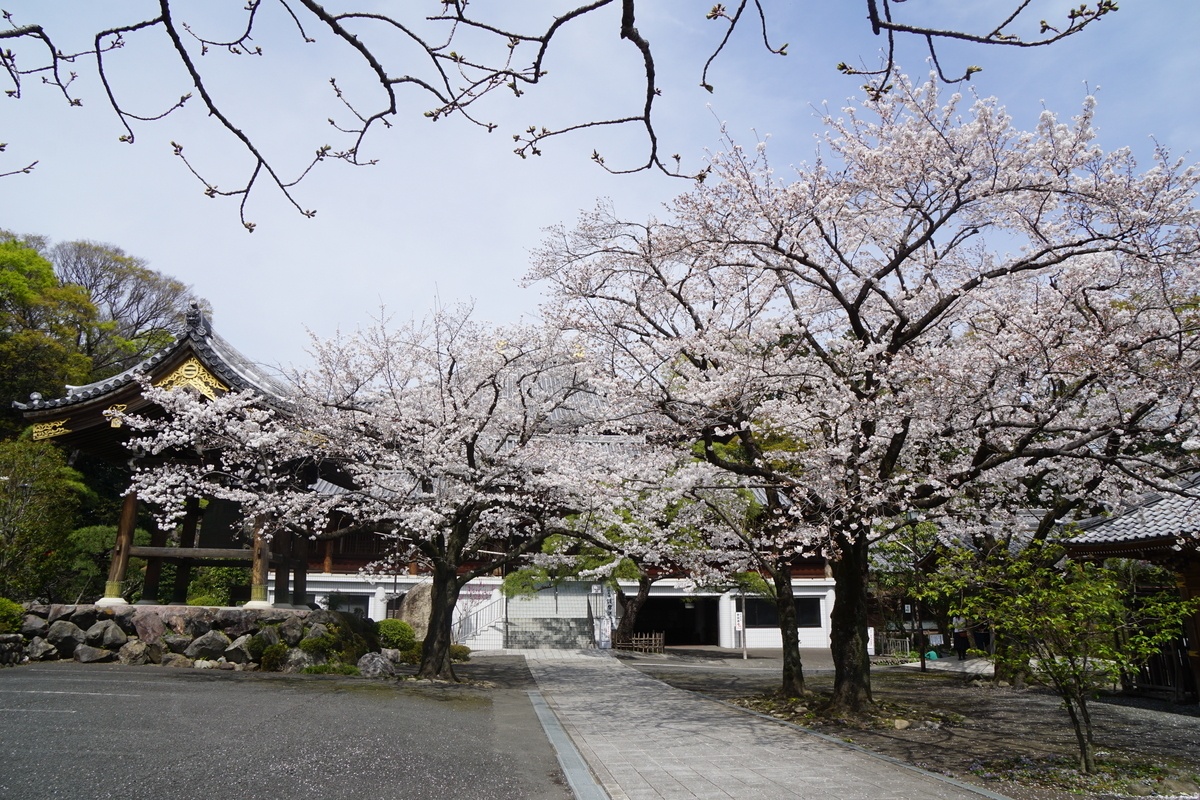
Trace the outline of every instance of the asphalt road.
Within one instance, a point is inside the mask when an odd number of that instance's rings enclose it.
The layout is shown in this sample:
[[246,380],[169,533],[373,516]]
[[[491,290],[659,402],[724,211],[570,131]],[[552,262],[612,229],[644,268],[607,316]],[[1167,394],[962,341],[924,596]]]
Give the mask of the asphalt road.
[[511,800],[568,800],[571,796],[525,690],[533,687],[521,658],[503,658],[507,663],[481,666],[479,675],[501,667],[502,679],[484,687],[311,676],[290,676],[143,667],[138,668],[68,663],[40,664],[0,670],[0,798],[7,800],[139,798],[275,800],[280,798],[434,800],[461,798]]

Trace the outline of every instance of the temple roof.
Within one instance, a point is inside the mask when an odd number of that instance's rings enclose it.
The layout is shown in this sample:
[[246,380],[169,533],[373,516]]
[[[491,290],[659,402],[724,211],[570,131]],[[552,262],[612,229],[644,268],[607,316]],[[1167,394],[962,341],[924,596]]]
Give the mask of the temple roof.
[[36,393],[26,402],[13,403],[34,426],[33,439],[57,438],[61,443],[109,460],[126,461],[131,454],[122,446],[129,433],[108,412],[136,413],[152,405],[143,398],[140,378],[144,376],[152,385],[168,387],[190,386],[210,398],[231,391],[252,390],[270,402],[284,403],[290,393],[288,386],[270,369],[249,359],[216,333],[204,313],[194,303],[186,316],[186,329],[175,342],[120,374],[82,386],[66,386],[65,397],[46,400]]
[[[1131,554],[1165,550],[1180,551],[1184,543],[1195,542],[1200,534],[1200,499],[1191,494],[1157,493],[1145,497],[1138,502],[1110,516],[1090,518],[1077,524],[1082,532],[1063,543],[1071,550],[1098,554],[1127,552]],[[1181,492],[1200,488],[1200,478],[1194,478],[1180,485]]]

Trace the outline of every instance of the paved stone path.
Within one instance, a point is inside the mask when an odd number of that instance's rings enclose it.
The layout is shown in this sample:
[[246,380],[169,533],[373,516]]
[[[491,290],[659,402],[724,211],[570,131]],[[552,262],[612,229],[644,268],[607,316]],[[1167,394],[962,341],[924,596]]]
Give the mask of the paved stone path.
[[997,795],[950,782],[885,759],[729,708],[657,681],[598,651],[523,651],[540,690],[611,800],[638,800],[786,798],[813,800],[976,800]]

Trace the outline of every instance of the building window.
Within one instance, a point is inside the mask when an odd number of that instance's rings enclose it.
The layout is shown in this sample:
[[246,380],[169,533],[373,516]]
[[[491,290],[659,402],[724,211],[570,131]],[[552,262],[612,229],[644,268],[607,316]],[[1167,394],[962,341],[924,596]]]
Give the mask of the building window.
[[[746,628],[777,628],[779,624],[777,609],[774,600],[759,598],[745,598]],[[797,627],[802,628],[821,628],[821,597],[798,597],[794,599],[797,617]]]

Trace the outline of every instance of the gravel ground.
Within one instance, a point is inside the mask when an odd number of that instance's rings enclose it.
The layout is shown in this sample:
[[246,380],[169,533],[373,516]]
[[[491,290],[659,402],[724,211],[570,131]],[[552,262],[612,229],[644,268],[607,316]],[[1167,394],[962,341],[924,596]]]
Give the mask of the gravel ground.
[[[873,688],[876,701],[903,709],[893,713],[912,717],[916,724],[906,730],[864,729],[829,723],[806,723],[828,735],[846,739],[871,750],[967,781],[1019,800],[1061,800],[1082,795],[1033,787],[1005,780],[987,780],[971,772],[978,764],[1002,758],[1061,756],[1077,756],[1074,734],[1059,698],[1039,688],[1019,690],[966,683],[961,676],[884,668],[873,673]],[[1091,705],[1099,751],[1134,761],[1164,763],[1181,777],[1200,774],[1200,710],[1195,706],[1177,706],[1150,698],[1101,698]],[[634,666],[672,685],[728,701],[774,690],[778,677],[768,671],[723,671],[718,667],[691,670],[639,663]],[[817,693],[830,690],[833,680],[828,674],[808,676],[807,686]],[[932,713],[951,718],[952,722],[923,723]]]

